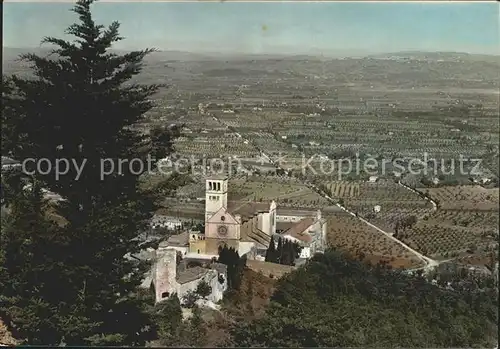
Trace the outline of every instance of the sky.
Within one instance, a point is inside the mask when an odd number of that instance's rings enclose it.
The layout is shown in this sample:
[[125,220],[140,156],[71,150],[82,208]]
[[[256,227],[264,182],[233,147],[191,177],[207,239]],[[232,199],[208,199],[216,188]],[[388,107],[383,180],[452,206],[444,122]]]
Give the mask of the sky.
[[[341,54],[367,54],[406,51],[447,51],[492,54],[500,54],[499,3],[426,3],[306,2],[232,2],[100,2],[93,5],[94,20],[98,23],[107,25],[116,20],[121,23],[121,33],[126,39],[115,45],[116,49],[134,49],[152,47],[159,49],[198,52],[250,53],[256,54],[271,53],[302,54],[309,53],[329,55]],[[76,14],[70,12],[71,3],[13,2],[3,2],[3,46],[21,48],[38,47],[42,36],[64,37],[64,29],[77,20]]]

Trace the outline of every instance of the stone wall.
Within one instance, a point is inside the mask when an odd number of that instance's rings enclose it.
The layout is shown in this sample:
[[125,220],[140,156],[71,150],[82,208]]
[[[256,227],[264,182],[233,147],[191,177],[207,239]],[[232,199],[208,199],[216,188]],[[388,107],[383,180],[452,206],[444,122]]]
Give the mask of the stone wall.
[[254,260],[247,260],[247,264],[246,264],[248,268],[265,276],[268,277],[280,278],[286,274],[291,272],[297,268],[293,266],[284,265],[262,261]]
[[[223,295],[227,288],[227,275],[221,274],[215,269],[210,269],[207,274],[200,278],[192,281],[177,285],[177,294],[182,303],[182,301],[184,296],[190,292],[195,292],[199,284],[204,281],[211,287],[212,293],[206,298],[210,301],[216,303],[222,299]],[[222,276],[223,283],[219,283],[219,276]]]
[[[177,251],[171,248],[159,248],[156,252],[156,262],[153,267],[152,274],[152,281],[154,285],[156,302],[161,301],[176,293],[180,300],[190,291],[195,291],[200,283],[204,280],[212,289],[212,293],[206,298],[215,303],[221,300],[227,287],[227,273],[216,269],[212,265],[207,269],[205,274],[196,279],[181,284],[176,280],[177,268],[177,263],[176,259]],[[183,270],[182,265],[187,262],[183,261],[178,269],[181,274]],[[222,283],[218,280],[223,280]]]

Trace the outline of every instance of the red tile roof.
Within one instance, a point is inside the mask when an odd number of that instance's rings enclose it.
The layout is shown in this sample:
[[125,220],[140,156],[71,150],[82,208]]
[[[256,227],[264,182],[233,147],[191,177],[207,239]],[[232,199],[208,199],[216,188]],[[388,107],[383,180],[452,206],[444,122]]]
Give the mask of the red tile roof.
[[306,233],[303,232],[308,228],[315,222],[315,218],[305,218],[298,222],[289,229],[282,234],[287,235],[288,235],[301,241],[306,242],[311,242],[312,238],[310,234]]

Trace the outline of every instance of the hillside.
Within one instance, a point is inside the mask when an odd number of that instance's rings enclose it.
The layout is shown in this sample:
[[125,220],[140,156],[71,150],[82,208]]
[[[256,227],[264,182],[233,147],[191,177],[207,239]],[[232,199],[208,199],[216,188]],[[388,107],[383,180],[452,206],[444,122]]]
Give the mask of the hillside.
[[413,276],[381,267],[372,268],[348,259],[332,250],[323,255],[317,255],[308,264],[280,280],[264,316],[245,323],[238,323],[232,330],[234,345],[239,346],[262,347],[381,347],[389,348],[402,347],[475,347],[492,348],[497,344],[498,302],[498,292],[488,280],[484,281],[472,277],[452,283],[451,288],[432,284],[418,275]]

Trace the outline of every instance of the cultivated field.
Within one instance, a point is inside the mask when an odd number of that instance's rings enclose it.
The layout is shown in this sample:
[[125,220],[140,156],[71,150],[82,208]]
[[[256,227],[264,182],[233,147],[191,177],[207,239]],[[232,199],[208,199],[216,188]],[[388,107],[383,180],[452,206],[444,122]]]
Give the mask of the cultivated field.
[[318,194],[302,184],[295,179],[278,179],[278,177],[249,177],[230,181],[228,195],[230,200],[245,201],[263,202],[275,200],[280,207],[307,208],[318,208],[328,206],[329,202]]
[[433,256],[453,257],[455,254],[469,250],[473,253],[479,250],[488,250],[494,247],[497,242],[491,230],[478,228],[473,229],[456,226],[451,226],[440,224],[435,224],[419,223],[412,228],[398,234],[398,237],[408,245],[426,255]]
[[327,182],[323,185],[330,191],[332,197],[336,198],[348,209],[352,211],[388,232],[394,232],[397,223],[414,215],[416,219],[421,218],[431,213],[433,209],[432,204],[427,200],[415,193],[390,180],[382,180],[374,183],[356,181],[356,182],[339,181]]
[[498,189],[486,189],[480,186],[457,186],[453,187],[447,187],[420,189],[438,203],[438,210],[424,217],[411,227],[401,229],[396,236],[409,245],[423,253],[438,258],[454,257],[465,252],[472,254],[480,254],[494,250],[498,247],[498,226],[499,222],[498,207]]
[[356,217],[343,213],[333,215],[328,218],[328,241],[330,246],[346,252],[354,256],[358,256],[362,255],[368,260],[373,262],[384,261],[388,261],[394,267],[401,267],[406,268],[419,266],[421,262],[403,247],[373,228],[360,221]]
[[358,182],[337,181],[335,182],[331,182],[326,185],[332,196],[338,198],[352,198],[360,196],[360,183]]
[[498,230],[499,224],[499,216],[498,211],[463,210],[446,210],[440,209],[426,219],[429,224],[438,224],[463,227],[468,228],[472,230],[477,229],[483,229]]
[[435,188],[429,188],[422,191],[429,195],[432,199],[436,201],[441,209],[450,210],[459,210],[498,211],[499,206],[499,192],[498,188],[486,189],[478,185],[474,186],[459,186]]

